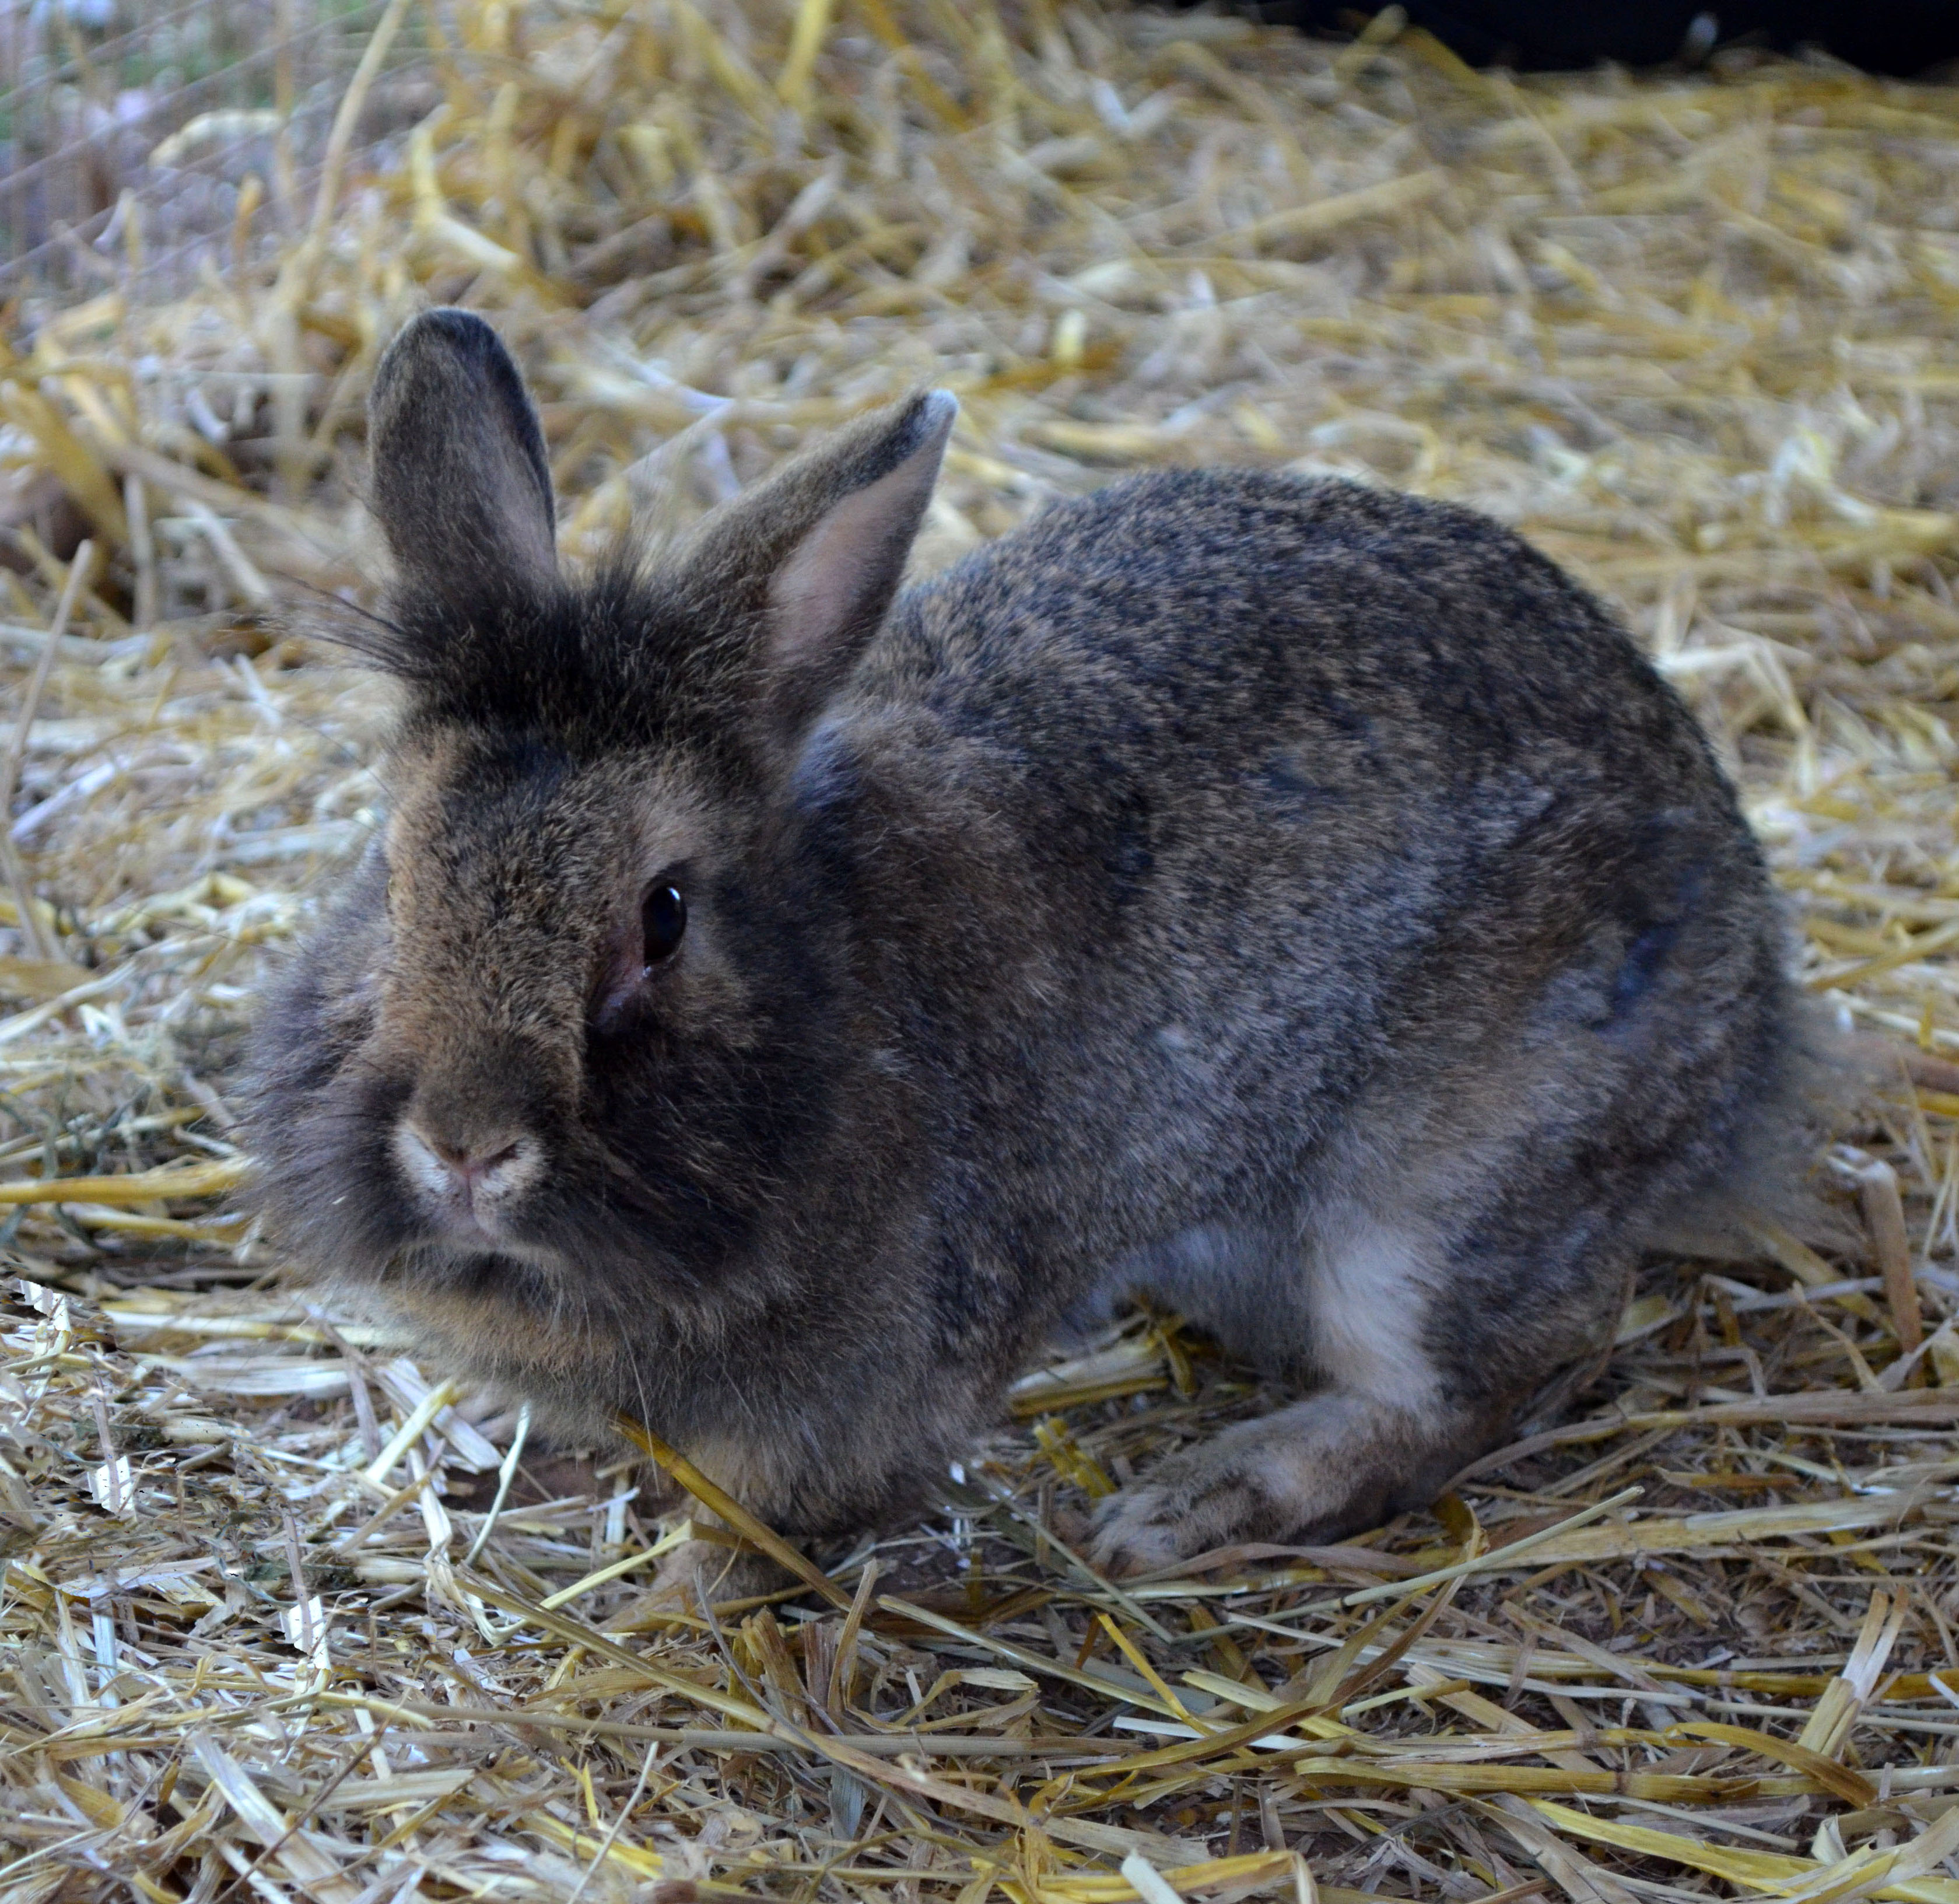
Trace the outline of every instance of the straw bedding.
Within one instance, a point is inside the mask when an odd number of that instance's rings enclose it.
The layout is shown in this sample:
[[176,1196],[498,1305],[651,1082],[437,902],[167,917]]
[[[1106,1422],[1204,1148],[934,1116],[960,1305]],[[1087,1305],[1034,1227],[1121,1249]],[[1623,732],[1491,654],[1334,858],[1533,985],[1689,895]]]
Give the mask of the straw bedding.
[[[1344,47],[1218,19],[980,0],[457,2],[425,15],[389,8],[373,72],[419,62],[424,117],[377,145],[350,100],[312,224],[239,224],[167,299],[137,274],[85,305],[14,310],[0,347],[1,496],[27,495],[0,580],[10,834],[0,907],[0,1235],[8,1254],[0,1402],[0,1896],[167,1899],[754,1896],[1066,1904],[1243,1896],[1959,1900],[1953,1422],[1959,1416],[1958,877],[1951,779],[1959,671],[1959,93],[1745,57],[1694,78],[1479,77],[1392,16]],[[276,612],[367,586],[376,564],[357,506],[361,399],[379,345],[428,299],[465,300],[494,315],[535,380],[576,553],[642,517],[690,517],[822,428],[929,377],[965,406],[919,560],[929,565],[1126,468],[1236,461],[1332,471],[1470,501],[1510,520],[1619,604],[1717,737],[1791,901],[1806,984],[1891,1050],[1872,1109],[1819,1165],[1844,1220],[1835,1251],[1766,1233],[1754,1260],[1653,1264],[1593,1387],[1424,1514],[1333,1551],[1225,1553],[1182,1578],[1111,1584],[1072,1550],[1090,1500],[1260,1396],[1170,1318],[1145,1317],[1016,1391],[1014,1418],[920,1525],[822,1562],[826,1592],[656,1616],[640,1596],[665,1530],[642,1516],[630,1471],[537,1448],[510,1408],[456,1391],[369,1320],[320,1309],[246,1215],[227,1092],[259,974],[373,822],[385,692]]]

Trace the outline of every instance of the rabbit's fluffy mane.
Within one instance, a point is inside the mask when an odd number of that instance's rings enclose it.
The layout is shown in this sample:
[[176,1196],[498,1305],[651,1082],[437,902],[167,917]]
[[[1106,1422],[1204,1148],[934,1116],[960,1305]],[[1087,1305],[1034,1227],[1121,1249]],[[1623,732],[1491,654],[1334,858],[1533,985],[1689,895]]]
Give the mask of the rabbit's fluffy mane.
[[605,561],[588,580],[564,580],[547,590],[448,596],[408,588],[395,591],[387,617],[364,616],[322,631],[408,688],[408,724],[432,723],[533,738],[579,759],[684,742],[691,754],[722,754],[730,767],[741,758],[740,717],[753,641],[751,605],[713,593],[671,567],[655,567],[622,553]]

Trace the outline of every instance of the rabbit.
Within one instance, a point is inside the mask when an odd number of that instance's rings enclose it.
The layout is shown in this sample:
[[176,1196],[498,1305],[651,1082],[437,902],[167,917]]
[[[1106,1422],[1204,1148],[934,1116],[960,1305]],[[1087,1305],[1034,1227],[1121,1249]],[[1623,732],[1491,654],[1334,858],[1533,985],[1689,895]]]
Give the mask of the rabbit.
[[269,1214],[297,1260],[403,1316],[440,1365],[528,1398],[565,1435],[637,1416],[766,1522],[805,1542],[885,1526],[917,1508],[999,1415],[1005,1387],[1064,1320],[1151,1298],[1293,1387],[1297,1399],[1170,1455],[1098,1506],[1089,1557],[1114,1575],[1169,1567],[1237,1543],[1337,1540],[1421,1506],[1505,1435],[1547,1376],[1609,1346],[1634,1266],[1689,1212],[1771,1197],[1795,1176],[1801,1034],[1777,902],[1734,793],[1690,713],[1602,606],[1516,535],[1471,510],[1340,480],[1246,469],[1146,472],[1068,501],[900,593],[957,406],[931,391],[856,419],[659,549],[622,549],[582,580],[560,570],[549,462],[520,373],[483,319],[433,309],[405,325],[376,369],[370,408],[372,504],[396,570],[386,618],[355,638],[400,684],[385,827],[268,1000],[256,1037],[252,1112]]

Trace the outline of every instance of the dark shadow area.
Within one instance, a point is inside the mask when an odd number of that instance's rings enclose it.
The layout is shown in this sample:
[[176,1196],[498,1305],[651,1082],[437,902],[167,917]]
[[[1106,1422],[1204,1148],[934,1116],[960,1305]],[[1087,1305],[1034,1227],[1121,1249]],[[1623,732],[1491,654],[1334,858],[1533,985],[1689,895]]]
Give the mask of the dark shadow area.
[[[1634,67],[1699,64],[1721,48],[1741,44],[1786,52],[1811,46],[1868,72],[1911,78],[1959,56],[1959,8],[1946,0],[1891,0],[1890,4],[1858,5],[1845,0],[1743,0],[1742,4],[1708,7],[1687,0],[1630,0],[1618,5],[1571,5],[1566,0],[1408,0],[1405,10],[1410,24],[1425,29],[1471,64],[1529,70],[1586,69],[1608,60]],[[1351,33],[1364,24],[1369,12],[1333,0],[1275,0],[1254,10],[1261,19],[1320,33]]]

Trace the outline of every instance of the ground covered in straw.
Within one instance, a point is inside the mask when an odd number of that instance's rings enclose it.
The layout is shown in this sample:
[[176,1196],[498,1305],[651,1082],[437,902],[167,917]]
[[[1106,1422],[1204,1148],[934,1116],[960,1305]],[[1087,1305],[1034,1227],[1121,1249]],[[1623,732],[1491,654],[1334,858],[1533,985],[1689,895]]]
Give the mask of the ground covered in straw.
[[[1250,1896],[1880,1898],[1959,1904],[1953,1422],[1959,1418],[1959,888],[1951,777],[1959,673],[1959,94],[1745,58],[1694,78],[1478,77],[1415,33],[1340,48],[1216,18],[944,0],[455,2],[383,17],[395,103],[421,85],[414,130],[376,143],[352,100],[313,224],[271,230],[250,205],[167,298],[141,271],[134,219],[92,302],[14,307],[0,333],[0,663],[6,681],[0,1190],[8,1281],[0,1355],[0,1897],[360,1899],[654,1896],[1071,1904]],[[920,560],[933,564],[1126,468],[1237,461],[1334,472],[1472,501],[1510,520],[1619,603],[1725,750],[1801,925],[1806,982],[1900,1054],[1875,1111],[1821,1166],[1840,1190],[1847,1241],[1834,1253],[1768,1234],[1757,1261],[1653,1264],[1608,1368],[1565,1419],[1482,1464],[1439,1505],[1340,1550],[1240,1553],[1195,1579],[1098,1580],[1068,1544],[1088,1500],[1260,1397],[1166,1318],[1023,1383],[1011,1424],[924,1524],[827,1562],[828,1594],[656,1620],[635,1607],[660,1540],[624,1468],[540,1455],[510,1411],[454,1391],[370,1321],[313,1305],[248,1216],[227,1093],[260,973],[373,822],[381,689],[278,624],[278,604],[367,587],[373,548],[357,506],[362,396],[379,345],[429,299],[464,300],[494,315],[539,393],[573,552],[596,549],[634,516],[689,517],[818,430],[929,377],[965,405]]]

